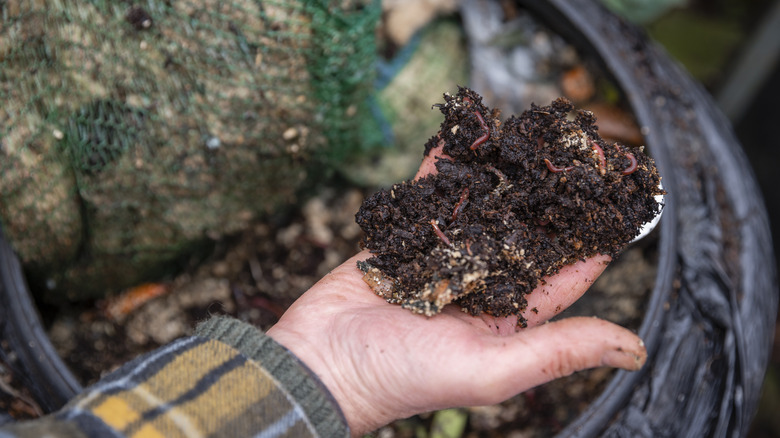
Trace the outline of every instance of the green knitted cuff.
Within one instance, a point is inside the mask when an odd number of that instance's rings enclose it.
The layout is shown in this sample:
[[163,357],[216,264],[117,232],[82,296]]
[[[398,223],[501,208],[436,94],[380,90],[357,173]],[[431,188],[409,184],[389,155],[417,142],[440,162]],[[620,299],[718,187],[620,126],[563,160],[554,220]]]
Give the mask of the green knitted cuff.
[[195,335],[221,341],[235,348],[245,355],[259,364],[275,378],[292,396],[302,408],[320,436],[327,437],[349,436],[349,430],[344,416],[336,401],[324,385],[310,369],[288,350],[250,324],[228,317],[214,317],[198,325]]

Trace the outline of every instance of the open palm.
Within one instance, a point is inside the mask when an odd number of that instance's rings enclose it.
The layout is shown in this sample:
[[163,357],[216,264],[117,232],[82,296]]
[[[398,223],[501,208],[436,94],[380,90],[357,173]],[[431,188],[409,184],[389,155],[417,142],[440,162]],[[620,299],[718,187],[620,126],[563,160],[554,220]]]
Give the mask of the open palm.
[[[355,263],[371,256],[364,250],[329,273],[295,302],[268,334],[295,354],[318,375],[339,403],[354,434],[359,435],[396,419],[436,409],[497,403],[535,386],[580,370],[604,365],[634,370],[639,369],[647,358],[643,342],[630,331],[601,319],[580,317],[545,323],[580,297],[604,269],[610,258],[601,255],[564,267],[557,275],[548,278],[533,292],[527,296],[528,306],[524,314],[529,327],[517,330],[516,317],[498,318],[485,315],[473,317],[451,304],[433,318],[414,314],[375,295],[363,279]],[[424,160],[418,176],[434,171],[432,155]]]

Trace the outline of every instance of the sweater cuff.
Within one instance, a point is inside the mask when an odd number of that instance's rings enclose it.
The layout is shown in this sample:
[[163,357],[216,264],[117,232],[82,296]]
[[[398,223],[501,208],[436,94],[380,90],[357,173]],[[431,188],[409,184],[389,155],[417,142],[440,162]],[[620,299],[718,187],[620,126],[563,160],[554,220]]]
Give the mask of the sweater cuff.
[[220,341],[229,345],[256,362],[277,380],[281,385],[295,400],[303,410],[319,435],[325,437],[350,436],[346,420],[336,401],[325,386],[310,369],[287,349],[250,324],[228,317],[214,317],[198,325],[194,334],[199,336]]

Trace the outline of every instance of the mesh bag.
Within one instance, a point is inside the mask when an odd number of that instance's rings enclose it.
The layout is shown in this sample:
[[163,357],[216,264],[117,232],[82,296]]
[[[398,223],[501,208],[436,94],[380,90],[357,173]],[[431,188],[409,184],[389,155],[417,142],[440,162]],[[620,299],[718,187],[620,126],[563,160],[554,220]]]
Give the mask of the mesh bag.
[[0,0],[0,185],[0,222],[32,276],[53,291],[68,291],[82,297],[95,296],[159,272],[203,240],[239,230],[251,220],[291,201],[312,174],[330,170],[358,149],[378,143],[367,108],[376,50],[374,32],[381,10],[376,0],[205,0],[124,2],[101,1]]

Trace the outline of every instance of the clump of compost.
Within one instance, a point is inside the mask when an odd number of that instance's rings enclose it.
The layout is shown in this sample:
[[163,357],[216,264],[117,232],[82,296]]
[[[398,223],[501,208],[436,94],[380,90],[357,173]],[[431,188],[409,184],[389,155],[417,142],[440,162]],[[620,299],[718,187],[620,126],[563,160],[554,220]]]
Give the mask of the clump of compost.
[[366,234],[361,244],[374,255],[366,261],[357,263],[366,281],[378,295],[411,311],[431,316],[453,301],[474,316],[482,312],[496,316],[518,315],[521,326],[526,322],[521,314],[527,303],[525,296],[536,288],[543,277],[555,274],[564,266],[597,254],[615,255],[637,235],[642,224],[649,222],[661,209],[654,196],[663,194],[654,161],[641,150],[607,142],[599,137],[592,112],[575,110],[563,97],[544,107],[533,105],[530,110],[501,122],[498,111],[486,107],[477,92],[461,87],[456,95],[444,94],[445,103],[436,105],[445,116],[439,133],[426,142],[425,154],[442,145],[444,156],[437,159],[436,173],[377,192],[365,201],[355,218]]

